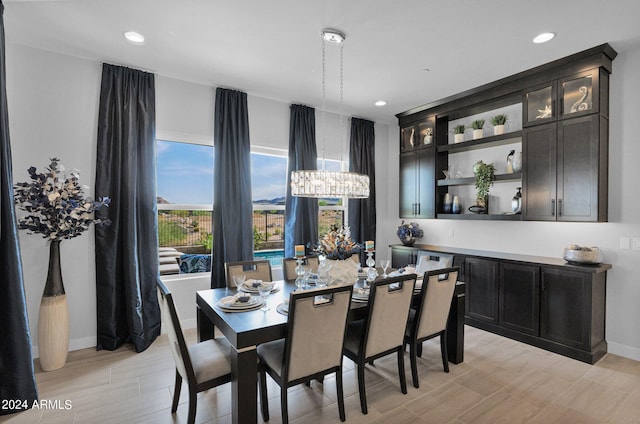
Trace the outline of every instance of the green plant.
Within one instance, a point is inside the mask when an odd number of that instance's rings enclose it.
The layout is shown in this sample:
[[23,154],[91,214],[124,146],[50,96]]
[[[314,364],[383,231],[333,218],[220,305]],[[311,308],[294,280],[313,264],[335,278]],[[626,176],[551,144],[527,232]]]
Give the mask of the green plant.
[[253,228],[253,232],[254,250],[260,250],[263,245],[264,241],[265,241],[264,236],[258,229],[255,225]]
[[454,132],[454,134],[463,134],[466,128],[465,125],[456,125],[453,130]]
[[477,171],[475,174],[475,185],[477,192],[477,197],[484,199],[488,196],[490,187],[493,185],[495,169],[494,165],[490,164],[480,163],[477,167]]
[[207,251],[210,252],[211,252],[213,245],[213,237],[212,233],[205,233],[207,234],[203,237],[202,244]]
[[503,114],[499,114],[491,118],[491,124],[494,126],[500,125],[504,125],[506,123],[507,119],[507,115]]
[[483,119],[473,120],[470,126],[472,129],[477,130],[482,129],[485,123],[485,120]]

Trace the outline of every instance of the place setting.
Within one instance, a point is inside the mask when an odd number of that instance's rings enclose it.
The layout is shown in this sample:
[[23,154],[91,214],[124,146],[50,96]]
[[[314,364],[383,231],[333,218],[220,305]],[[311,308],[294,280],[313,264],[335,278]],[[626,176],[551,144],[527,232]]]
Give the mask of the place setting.
[[276,284],[276,282],[266,282],[262,280],[252,279],[245,279],[245,274],[241,274],[233,277],[238,291],[251,294],[258,294],[259,292],[260,286],[267,285],[271,287],[270,293],[274,293],[278,292],[281,288],[282,284]]
[[247,293],[238,292],[234,295],[225,297],[221,299],[217,302],[216,307],[225,312],[242,312],[256,310],[260,308],[265,304],[265,300],[260,296],[258,296]]

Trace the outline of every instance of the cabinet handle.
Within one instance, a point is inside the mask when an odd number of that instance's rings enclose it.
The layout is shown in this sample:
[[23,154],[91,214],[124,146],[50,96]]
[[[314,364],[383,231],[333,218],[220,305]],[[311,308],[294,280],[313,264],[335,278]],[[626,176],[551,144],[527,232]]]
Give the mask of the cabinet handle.
[[420,213],[421,209],[421,203],[418,203],[417,206],[417,215],[420,215],[421,211]]
[[554,216],[555,216],[555,199],[552,199],[551,202],[551,215]]
[[558,216],[562,216],[563,210],[563,201],[564,200],[560,199],[558,201]]

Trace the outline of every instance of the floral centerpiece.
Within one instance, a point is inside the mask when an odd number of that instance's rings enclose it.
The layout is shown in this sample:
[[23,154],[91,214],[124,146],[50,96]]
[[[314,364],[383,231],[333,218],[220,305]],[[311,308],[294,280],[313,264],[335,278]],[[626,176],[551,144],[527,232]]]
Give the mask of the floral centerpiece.
[[66,361],[69,338],[69,317],[60,264],[60,240],[77,237],[89,228],[92,223],[99,225],[108,224],[108,220],[95,219],[94,212],[109,204],[110,199],[106,197],[95,200],[84,196],[83,189],[89,188],[80,184],[77,170],[66,173],[64,167],[57,158],[52,158],[50,164],[43,173],[38,173],[35,167],[31,166],[28,170],[31,181],[18,183],[14,186],[15,192],[14,201],[19,209],[26,212],[25,216],[18,219],[18,228],[27,230],[29,234],[38,233],[50,242],[49,268],[38,319],[38,341],[41,367],[45,371],[51,371],[62,367]]
[[360,266],[358,256],[351,256],[355,253],[359,252],[362,248],[361,244],[354,242],[351,238],[349,227],[339,227],[336,225],[332,225],[329,232],[320,238],[317,244],[310,244],[308,245],[313,251],[319,255],[320,263],[318,267],[318,273],[322,275],[329,275],[329,283],[346,284],[354,284],[358,277],[358,270]]
[[42,234],[44,238],[54,241],[73,238],[78,236],[88,229],[91,223],[100,224],[108,223],[94,217],[94,211],[98,210],[103,206],[108,206],[110,200],[107,196],[96,201],[84,196],[83,190],[89,187],[80,185],[78,171],[65,172],[65,168],[60,162],[58,158],[52,158],[50,164],[45,173],[38,173],[35,167],[29,167],[28,172],[32,181],[15,184],[15,202],[19,209],[29,213],[18,220],[18,228],[28,230],[29,234],[37,233]]
[[336,225],[332,225],[329,232],[322,237],[320,239],[317,244],[309,244],[308,247],[318,254],[323,256],[327,259],[336,260],[344,260],[350,258],[355,253],[359,252],[362,246],[351,239],[349,227],[340,228]]
[[406,224],[403,220],[401,224],[397,230],[397,235],[404,245],[412,246],[415,242],[416,238],[423,238],[424,234],[423,230],[419,226],[419,224],[414,222]]

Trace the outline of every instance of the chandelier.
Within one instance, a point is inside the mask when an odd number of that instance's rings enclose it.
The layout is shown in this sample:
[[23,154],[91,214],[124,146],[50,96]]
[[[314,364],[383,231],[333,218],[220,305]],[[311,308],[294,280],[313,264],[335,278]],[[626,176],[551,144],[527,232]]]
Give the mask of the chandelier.
[[[368,198],[370,193],[369,184],[369,176],[351,172],[324,171],[324,137],[323,135],[323,170],[304,170],[292,171],[290,180],[291,192],[292,196],[299,197],[322,198],[335,198],[339,197],[354,198]],[[345,36],[342,32],[330,29],[326,29],[321,32],[322,42],[322,125],[324,130],[324,121],[326,94],[326,62],[325,45],[327,41],[340,44],[340,134],[343,134],[342,128],[343,116],[342,112],[343,98],[343,51]]]

